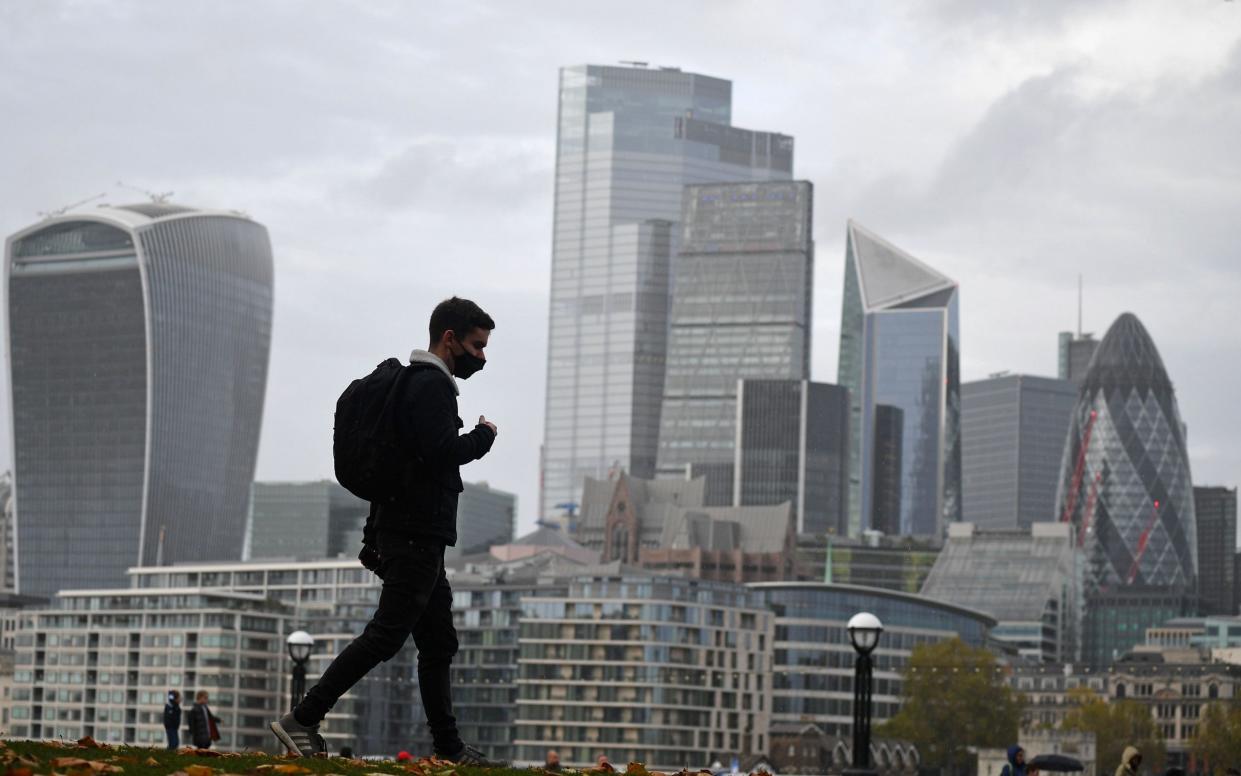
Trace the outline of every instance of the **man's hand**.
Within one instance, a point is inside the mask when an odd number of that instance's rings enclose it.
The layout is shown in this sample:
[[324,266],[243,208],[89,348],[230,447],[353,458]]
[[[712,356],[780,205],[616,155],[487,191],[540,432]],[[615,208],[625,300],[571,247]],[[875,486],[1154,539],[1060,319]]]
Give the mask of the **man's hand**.
[[478,422],[478,425],[482,425],[488,427],[492,431],[493,435],[498,435],[498,430],[495,424],[492,423],[485,418],[485,416],[480,415]]

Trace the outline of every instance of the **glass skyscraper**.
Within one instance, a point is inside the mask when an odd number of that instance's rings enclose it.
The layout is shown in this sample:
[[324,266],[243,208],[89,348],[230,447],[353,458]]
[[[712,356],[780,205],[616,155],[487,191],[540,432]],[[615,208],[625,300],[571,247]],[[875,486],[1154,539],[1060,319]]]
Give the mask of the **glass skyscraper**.
[[1004,375],[962,384],[961,392],[963,519],[982,528],[1028,528],[1035,523],[1057,520],[1055,505],[1065,436],[1079,391],[1071,381],[1024,375]]
[[708,493],[733,491],[731,481],[712,489],[712,474],[730,480],[727,465],[733,461],[737,415],[737,380],[762,379],[804,380],[809,374],[810,317],[813,281],[812,186],[807,182],[783,182],[699,185],[685,187],[681,247],[674,263],[674,284],[657,466],[659,476],[683,477],[690,464],[708,473]]
[[551,516],[578,500],[585,476],[601,478],[621,466],[636,477],[654,477],[667,344],[670,266],[679,238],[671,223],[680,218],[684,185],[696,183],[790,179],[792,167],[793,138],[773,133],[753,132],[731,126],[731,84],[726,80],[664,68],[583,65],[561,69],[560,82],[547,386],[542,471],[541,514]]
[[6,241],[5,268],[14,444],[17,584],[20,593],[47,596],[63,588],[123,586],[128,566],[185,560],[240,558],[266,385],[272,312],[272,258],[266,228],[237,213],[150,203],[58,216],[16,233]]
[[738,506],[758,506],[792,502],[797,533],[841,535],[847,514],[849,401],[847,391],[839,386],[802,380],[744,380],[738,383],[734,502]]
[[1074,525],[1083,556],[1080,588],[1085,601],[1082,660],[1092,665],[1105,665],[1136,643],[1145,627],[1159,624],[1169,611],[1175,616],[1189,613],[1197,590],[1197,540],[1193,490],[1183,426],[1172,385],[1152,339],[1135,315],[1124,313],[1111,325],[1094,355],[1074,410],[1063,454],[1057,508],[1059,518]]
[[1194,487],[1195,514],[1198,539],[1198,565],[1202,614],[1234,615],[1238,613],[1236,566],[1237,488],[1215,487]]
[[1088,559],[1087,592],[1104,587],[1135,585],[1194,586],[1196,578],[1197,548],[1193,490],[1183,427],[1171,382],[1150,336],[1136,316],[1125,312],[1111,326],[1096,352],[1072,417],[1061,466],[1061,483],[1057,499],[1059,516],[1076,524]]
[[[851,220],[847,226],[846,260],[838,373],[838,383],[850,389],[852,408],[849,534],[875,527],[876,498],[891,506],[891,493],[876,494],[876,458],[878,406],[885,405],[901,412],[884,412],[885,440],[901,439],[899,519],[886,526],[902,535],[942,537],[945,524],[961,519],[960,377],[959,373],[958,284]],[[898,430],[890,427],[897,419],[903,426]]]

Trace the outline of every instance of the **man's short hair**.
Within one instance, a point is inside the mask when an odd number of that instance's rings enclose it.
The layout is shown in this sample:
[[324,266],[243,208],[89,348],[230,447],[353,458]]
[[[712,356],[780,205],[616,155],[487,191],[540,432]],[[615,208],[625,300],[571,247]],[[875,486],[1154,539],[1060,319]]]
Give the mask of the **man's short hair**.
[[438,343],[446,331],[451,330],[460,337],[464,337],[475,328],[491,331],[495,328],[494,320],[473,301],[455,296],[440,303],[432,313],[429,326],[430,339],[432,344]]

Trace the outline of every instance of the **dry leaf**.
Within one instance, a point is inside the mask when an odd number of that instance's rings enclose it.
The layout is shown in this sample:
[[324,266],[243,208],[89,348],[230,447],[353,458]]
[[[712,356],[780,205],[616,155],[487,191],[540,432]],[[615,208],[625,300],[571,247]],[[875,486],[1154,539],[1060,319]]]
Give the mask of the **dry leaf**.
[[212,776],[214,770],[208,766],[200,765],[189,765],[184,769],[188,776]]
[[7,776],[33,776],[34,770],[29,767],[10,768],[7,772]]
[[310,769],[301,766],[290,764],[284,764],[282,765],[274,766],[273,771],[280,774],[285,774],[290,776],[298,774],[312,773]]
[[100,761],[90,761],[90,766],[95,773],[116,773],[123,772],[123,768],[119,766],[113,765]]
[[644,764],[640,762],[629,762],[625,772],[627,776],[646,776],[647,772]]
[[85,736],[77,741],[77,746],[84,748],[91,748],[98,749],[100,748],[105,748],[101,745],[90,736]]
[[66,768],[91,767],[90,762],[84,759],[75,757],[60,757],[52,760],[51,764],[53,768]]

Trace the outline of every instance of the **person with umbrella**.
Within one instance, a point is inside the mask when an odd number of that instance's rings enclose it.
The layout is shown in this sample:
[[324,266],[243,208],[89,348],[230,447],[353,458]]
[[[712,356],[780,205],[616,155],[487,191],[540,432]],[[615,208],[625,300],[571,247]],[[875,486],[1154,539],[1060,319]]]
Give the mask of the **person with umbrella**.
[[1084,771],[1084,764],[1078,759],[1064,755],[1056,754],[1046,754],[1037,756],[1030,760],[1028,776],[1040,771],[1046,771],[1056,773],[1077,772]]

